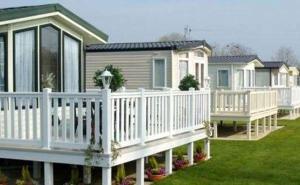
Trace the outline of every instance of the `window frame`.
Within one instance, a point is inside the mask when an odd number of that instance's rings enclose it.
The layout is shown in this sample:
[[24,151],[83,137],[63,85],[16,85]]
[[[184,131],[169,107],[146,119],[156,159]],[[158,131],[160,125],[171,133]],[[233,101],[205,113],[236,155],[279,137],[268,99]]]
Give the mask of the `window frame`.
[[62,91],[65,92],[65,60],[64,55],[65,51],[64,50],[65,42],[64,40],[65,36],[66,36],[74,40],[79,43],[79,65],[78,69],[79,71],[79,87],[78,91],[81,92],[82,92],[81,81],[82,81],[81,72],[81,67],[82,59],[81,61],[82,55],[82,41],[74,36],[65,31],[62,31],[62,38],[61,36],[62,44],[61,43],[62,51],[61,55],[62,67]]
[[33,92],[38,92],[38,87],[39,87],[38,83],[39,79],[38,81],[39,76],[38,71],[39,60],[38,55],[39,48],[38,39],[38,27],[40,26],[32,26],[34,27],[30,27],[16,30],[13,31],[13,91],[16,92],[16,71],[15,73],[16,67],[16,63],[15,58],[16,48],[15,44],[16,40],[15,41],[16,34],[23,32],[29,31],[33,30],[34,32],[35,43],[34,41],[35,49],[34,57],[35,59],[34,73],[35,71],[34,78],[35,78],[33,83],[35,84],[35,88],[34,88]]
[[62,65],[62,58],[63,58],[62,54],[64,49],[62,49],[62,30],[57,26],[53,24],[49,23],[49,24],[40,25],[39,28],[39,75],[38,73],[39,79],[39,87],[42,92],[41,82],[42,62],[41,52],[42,54],[42,29],[49,26],[53,28],[58,31],[59,34],[58,35],[59,46],[58,47],[58,58],[59,62],[58,66],[59,76],[58,92],[62,92],[63,87],[62,89],[63,80],[62,75],[63,77]]
[[8,92],[8,55],[7,57],[8,53],[8,36],[7,32],[2,32],[1,34],[0,32],[0,37],[3,37],[4,43],[4,91],[2,92]]
[[[162,88],[167,87],[167,58],[165,57],[154,57],[152,60],[152,74],[153,72],[152,79],[152,84],[153,88]],[[157,60],[163,60],[164,62],[164,68],[165,66],[164,73],[164,86],[160,87],[161,86],[156,86],[155,81],[155,61]]]
[[[239,88],[244,88],[245,86],[245,70],[243,69],[238,69],[236,70],[237,72],[238,81],[237,86]],[[239,76],[240,78],[240,74],[241,72],[242,79],[240,80]],[[242,82],[241,87],[239,83],[239,82]]]
[[[220,88],[229,88],[231,84],[229,79],[230,79],[229,75],[229,71],[231,70],[227,69],[218,69],[217,72],[217,87]],[[227,71],[228,77],[227,78],[228,82],[228,86],[220,86],[219,81],[219,71]]]

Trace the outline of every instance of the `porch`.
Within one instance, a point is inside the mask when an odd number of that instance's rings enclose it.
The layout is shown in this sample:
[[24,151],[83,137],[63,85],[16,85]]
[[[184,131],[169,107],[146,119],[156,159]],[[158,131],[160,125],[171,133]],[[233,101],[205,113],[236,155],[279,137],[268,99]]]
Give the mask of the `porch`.
[[[82,93],[62,93],[52,92],[45,88],[43,92],[29,93],[0,93],[0,158],[26,160],[44,162],[45,184],[49,185],[53,184],[53,163],[59,163],[81,165],[86,165],[86,157],[85,152],[89,146],[102,152],[98,155],[92,155],[91,166],[102,167],[102,184],[112,184],[111,167],[130,161],[137,161],[137,184],[144,184],[144,158],[159,152],[166,152],[166,170],[168,174],[172,173],[172,148],[187,144],[193,146],[193,142],[204,139],[206,152],[209,158],[209,142],[204,123],[210,121],[210,91],[206,89],[186,91],[167,90],[163,91],[147,91],[143,89],[136,91],[111,93],[109,89],[100,92]],[[189,153],[193,154],[193,147],[189,147]],[[193,155],[190,156],[190,161],[193,162]],[[114,156],[116,151],[120,155]]]
[[[265,134],[269,131],[270,132],[277,127],[277,92],[272,90],[250,91],[243,90],[237,91],[225,90],[217,91],[212,92],[211,111],[211,119],[214,125],[214,138],[218,138],[218,121],[222,126],[224,121],[228,122],[232,122],[233,126],[233,130],[237,130],[237,122],[245,124],[246,128],[246,135],[245,139],[251,140],[253,136],[252,129],[253,126],[255,136],[257,137],[261,134]],[[266,125],[268,122],[268,130]]]

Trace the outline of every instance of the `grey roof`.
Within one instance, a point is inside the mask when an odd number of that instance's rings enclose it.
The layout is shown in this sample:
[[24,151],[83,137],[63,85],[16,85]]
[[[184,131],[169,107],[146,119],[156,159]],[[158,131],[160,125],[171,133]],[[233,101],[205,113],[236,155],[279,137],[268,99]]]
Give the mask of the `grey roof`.
[[264,67],[265,68],[280,68],[284,65],[288,67],[288,66],[285,62],[281,61],[263,61]]
[[142,42],[122,43],[115,43],[99,44],[95,44],[87,46],[86,49],[87,52],[105,52],[124,51],[132,51],[153,50],[172,50],[185,49],[194,48],[199,46],[203,46],[209,48],[211,51],[211,48],[209,44],[204,40],[192,40],[190,41],[176,41],[156,42]]
[[44,4],[46,5],[29,6],[17,7],[0,9],[0,21],[4,21],[16,19],[26,17],[38,15],[55,12],[59,12],[72,20],[77,23],[89,30],[100,37],[104,40],[107,41],[108,39],[108,35],[103,32],[84,20],[82,19],[78,16],[61,5],[59,4]]
[[256,59],[260,61],[261,61],[258,57],[257,55],[241,55],[237,56],[212,56],[208,58],[208,62],[211,63],[247,63],[252,61]]

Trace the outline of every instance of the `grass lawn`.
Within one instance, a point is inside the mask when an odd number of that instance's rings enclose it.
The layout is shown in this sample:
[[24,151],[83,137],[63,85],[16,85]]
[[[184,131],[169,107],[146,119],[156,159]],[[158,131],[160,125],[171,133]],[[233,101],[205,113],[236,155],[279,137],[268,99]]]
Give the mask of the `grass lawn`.
[[279,125],[284,125],[285,127],[271,134],[259,141],[211,141],[211,147],[212,159],[204,163],[179,171],[159,182],[154,185],[237,185],[235,184],[244,185],[296,185],[300,184],[300,119],[293,121],[279,121]]

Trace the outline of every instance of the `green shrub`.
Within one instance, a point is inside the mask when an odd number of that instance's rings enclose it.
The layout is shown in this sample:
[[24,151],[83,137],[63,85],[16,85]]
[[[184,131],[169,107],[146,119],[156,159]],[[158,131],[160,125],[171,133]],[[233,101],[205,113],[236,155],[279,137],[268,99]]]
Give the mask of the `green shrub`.
[[69,184],[72,185],[78,185],[80,184],[79,169],[75,166],[73,167],[72,167],[71,171],[71,175]]
[[124,180],[126,176],[125,168],[124,164],[122,164],[118,166],[117,171],[116,177],[115,179],[117,184],[121,184]]
[[108,70],[113,75],[112,80],[110,86],[110,88],[113,92],[117,90],[123,86],[125,86],[124,85],[126,81],[122,73],[121,69],[113,67],[113,65],[108,65],[103,69],[105,70],[98,70],[96,71],[94,76],[93,79],[96,86],[103,88],[102,80],[101,79],[101,73],[102,75],[103,71]]
[[199,84],[198,80],[196,80],[194,76],[190,74],[186,76],[180,81],[179,88],[179,89],[183,91],[187,91],[191,88],[195,88],[195,90],[196,90],[200,89],[198,88]]
[[21,177],[22,178],[18,179],[17,178],[16,185],[20,185],[33,184],[33,180],[31,176],[29,171],[28,166],[23,166],[22,168]]
[[150,168],[153,169],[158,169],[159,167],[158,163],[155,157],[154,156],[150,156],[148,160],[149,162]]

